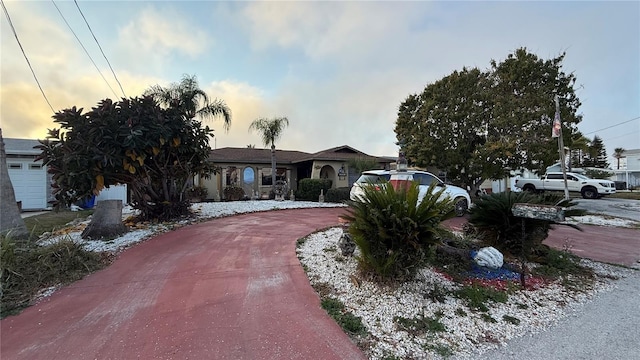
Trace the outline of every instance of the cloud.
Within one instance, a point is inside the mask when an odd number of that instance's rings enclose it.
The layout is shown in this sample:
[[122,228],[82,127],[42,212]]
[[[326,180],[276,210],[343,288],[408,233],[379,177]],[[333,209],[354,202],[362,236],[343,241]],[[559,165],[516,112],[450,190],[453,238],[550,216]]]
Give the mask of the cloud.
[[165,56],[175,52],[187,55],[194,58],[205,52],[210,45],[210,37],[202,30],[193,25],[178,11],[173,7],[160,10],[152,7],[147,7],[139,13],[138,17],[119,30],[119,43],[124,43],[133,55],[141,51],[158,55]]
[[[353,2],[251,2],[242,10],[247,19],[253,45],[258,51],[272,47],[289,48],[300,48],[306,55],[315,60],[329,59],[337,61],[347,61],[355,56],[358,58],[378,53],[391,43],[395,36],[406,31],[408,25],[417,19],[419,12],[415,12],[416,4],[406,3],[378,2],[374,3]],[[423,2],[420,6],[424,10],[431,7]]]

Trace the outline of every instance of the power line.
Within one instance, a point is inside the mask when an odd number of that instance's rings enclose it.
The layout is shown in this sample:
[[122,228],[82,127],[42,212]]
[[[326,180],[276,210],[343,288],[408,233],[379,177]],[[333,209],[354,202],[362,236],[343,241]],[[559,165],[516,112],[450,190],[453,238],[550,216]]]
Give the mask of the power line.
[[91,28],[89,24],[81,10],[77,2],[77,0],[74,0],[74,2],[79,11],[87,26],[94,39],[100,50],[104,58],[107,62],[112,73],[124,96],[125,97],[127,96],[126,95],[121,84],[116,75],[115,72],[112,67],[96,37]]
[[89,58],[93,64],[96,69],[99,73],[107,85],[114,95],[117,100],[118,96],[113,89],[106,79],[105,77],[96,64],[87,50],[84,46],[81,41],[68,22],[57,5],[54,0],[50,0],[56,8],[58,12],[63,19],[65,23],[73,34],[86,54]]
[[640,116],[629,120],[603,128],[598,130],[583,134],[583,135],[587,135],[591,134],[608,129],[614,127],[630,122],[636,120],[640,119]]
[[55,111],[44,92],[32,66],[29,60],[19,39],[16,31],[13,25],[10,17],[3,0],[0,0],[3,9],[12,31],[20,48],[27,63],[38,86],[44,98],[52,111],[55,113]]

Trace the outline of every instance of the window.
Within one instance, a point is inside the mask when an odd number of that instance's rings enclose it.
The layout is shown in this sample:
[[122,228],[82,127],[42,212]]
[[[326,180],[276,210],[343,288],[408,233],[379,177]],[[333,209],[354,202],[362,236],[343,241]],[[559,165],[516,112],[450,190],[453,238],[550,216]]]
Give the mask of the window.
[[563,178],[562,174],[548,174],[547,176],[547,180],[562,180]]
[[228,167],[226,173],[226,186],[238,186],[238,181],[239,181],[238,177],[239,173],[238,169],[235,167]]
[[[274,185],[272,183],[271,172],[271,168],[263,168],[262,170],[262,174],[261,185],[266,186]],[[286,168],[276,168],[276,181],[286,181]]]
[[430,175],[426,174],[417,173],[413,175],[414,179],[414,180],[419,181],[419,184],[429,186],[434,182],[435,182],[437,186],[438,180],[434,177]]
[[29,167],[29,169],[34,170],[38,170],[42,169],[42,165],[40,164],[30,164]]
[[11,169],[22,169],[22,164],[18,163],[10,163],[12,164],[8,164],[8,168]]
[[254,175],[254,169],[250,167],[246,167],[243,172],[243,181],[245,185],[253,185],[255,176]]

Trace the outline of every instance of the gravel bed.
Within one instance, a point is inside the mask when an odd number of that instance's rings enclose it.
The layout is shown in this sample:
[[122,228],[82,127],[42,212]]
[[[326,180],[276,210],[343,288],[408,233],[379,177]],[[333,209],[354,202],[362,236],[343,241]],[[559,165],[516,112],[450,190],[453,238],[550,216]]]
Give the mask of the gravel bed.
[[[442,302],[435,302],[427,295],[436,287],[447,290],[455,290],[462,286],[430,268],[421,270],[415,280],[395,288],[380,286],[366,280],[358,278],[357,263],[353,257],[343,257],[337,245],[344,229],[333,228],[309,236],[297,250],[301,262],[304,266],[312,284],[330,289],[330,297],[339,299],[353,315],[360,317],[370,335],[363,343],[369,344],[366,352],[370,359],[398,358],[409,359],[424,359],[443,358],[454,355],[458,358],[470,358],[505,344],[510,339],[543,331],[563,318],[578,311],[597,294],[614,288],[615,280],[627,276],[632,270],[612,266],[585,260],[583,264],[593,268],[598,277],[593,285],[580,291],[570,291],[558,283],[546,284],[535,290],[519,290],[509,295],[507,303],[490,303],[488,312],[484,313],[471,309],[461,300],[450,295]],[[445,332],[414,334],[397,329],[395,317],[402,317],[407,319],[428,318],[438,319],[445,327]]]
[[[69,226],[54,234],[45,233],[38,242],[44,246],[65,239],[81,244],[88,251],[116,253],[134,244],[179,227],[204,221],[209,219],[254,212],[289,209],[323,207],[343,207],[347,205],[336,203],[323,203],[304,201],[253,200],[252,201],[214,202],[196,203],[192,205],[193,217],[188,219],[173,222],[155,223],[148,222],[137,224],[126,233],[119,237],[109,240],[85,240],[81,238],[81,233],[90,221],[90,217],[83,221],[73,222]],[[123,209],[123,220],[137,214],[137,211],[126,205]]]

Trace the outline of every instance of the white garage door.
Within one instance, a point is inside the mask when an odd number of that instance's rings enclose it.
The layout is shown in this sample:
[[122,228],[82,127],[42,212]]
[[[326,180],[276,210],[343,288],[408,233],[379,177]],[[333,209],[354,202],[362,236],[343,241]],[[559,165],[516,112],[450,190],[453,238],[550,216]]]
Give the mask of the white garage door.
[[22,210],[28,210],[43,209],[47,207],[46,184],[46,171],[41,163],[35,163],[31,160],[25,159],[7,159],[8,172],[15,192],[16,201],[22,201]]

